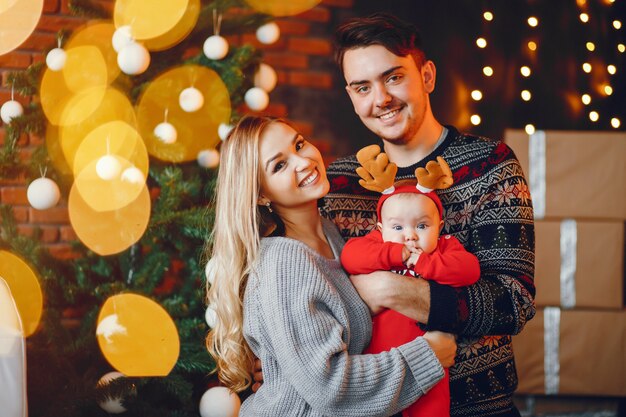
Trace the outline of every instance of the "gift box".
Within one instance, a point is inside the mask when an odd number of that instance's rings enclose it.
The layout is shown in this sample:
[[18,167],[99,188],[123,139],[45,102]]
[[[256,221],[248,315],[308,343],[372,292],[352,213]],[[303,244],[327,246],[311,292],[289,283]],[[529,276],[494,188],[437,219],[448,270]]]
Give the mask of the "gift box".
[[517,393],[524,394],[555,394],[605,396],[626,396],[626,355],[624,349],[626,345],[626,311],[570,310],[562,310],[556,307],[548,307],[544,309],[538,309],[535,317],[528,323],[520,334],[513,337],[513,346],[519,382]]
[[560,306],[564,308],[585,307],[622,309],[624,302],[624,222],[579,221],[568,219],[560,221],[539,220],[535,222],[535,241],[536,253],[535,264],[536,306]]
[[626,153],[626,133],[622,132],[537,131],[531,135],[519,130],[506,130],[505,135],[505,142],[512,148],[519,159],[528,180],[533,202],[535,218],[540,219],[548,217],[590,219],[626,219],[626,164],[624,160]]

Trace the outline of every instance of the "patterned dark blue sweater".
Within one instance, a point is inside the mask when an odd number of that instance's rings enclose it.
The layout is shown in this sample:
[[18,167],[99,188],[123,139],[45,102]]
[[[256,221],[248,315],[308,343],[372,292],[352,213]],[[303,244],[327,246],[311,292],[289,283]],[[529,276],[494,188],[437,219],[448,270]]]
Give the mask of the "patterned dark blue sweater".
[[[399,168],[395,180],[414,178],[414,170],[441,155],[453,171],[454,183],[451,188],[438,191],[445,213],[443,233],[454,235],[467,249],[479,258],[482,276],[477,283],[468,287],[454,288],[429,281],[431,293],[431,309],[426,329],[450,332],[458,335],[458,348],[455,363],[450,369],[451,416],[496,416],[517,415],[511,398],[518,383],[510,339],[535,315],[534,294],[534,230],[532,204],[528,187],[520,165],[512,150],[502,142],[460,133],[453,127],[447,125],[448,133],[443,143],[423,160],[411,166]],[[355,171],[358,164],[354,156],[336,160],[327,170],[331,186],[330,192],[321,203],[321,212],[338,226],[344,239],[368,233],[376,225],[376,204],[380,194],[365,190],[358,183],[359,178]]]

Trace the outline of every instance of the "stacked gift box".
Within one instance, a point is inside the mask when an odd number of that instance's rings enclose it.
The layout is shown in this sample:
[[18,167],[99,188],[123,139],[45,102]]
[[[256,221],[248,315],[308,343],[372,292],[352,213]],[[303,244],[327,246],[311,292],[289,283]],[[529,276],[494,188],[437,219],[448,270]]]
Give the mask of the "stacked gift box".
[[626,310],[624,306],[624,223],[626,216],[626,132],[584,132],[538,131],[530,135],[518,130],[508,130],[504,140],[513,149],[521,163],[529,183],[535,215],[536,270],[535,274],[537,314],[513,340],[519,383],[518,394],[552,394],[626,397]]

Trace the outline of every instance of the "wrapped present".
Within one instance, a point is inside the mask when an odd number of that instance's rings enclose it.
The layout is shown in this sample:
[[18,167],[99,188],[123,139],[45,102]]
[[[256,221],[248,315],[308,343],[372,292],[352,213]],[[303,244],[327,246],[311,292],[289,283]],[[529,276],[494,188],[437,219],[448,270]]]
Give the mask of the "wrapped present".
[[553,217],[562,218],[593,219],[626,219],[626,164],[624,160],[626,153],[626,132],[537,131],[531,135],[519,130],[506,130],[505,135],[505,142],[513,149],[519,160],[529,181],[529,186],[533,200],[535,218],[540,219]]

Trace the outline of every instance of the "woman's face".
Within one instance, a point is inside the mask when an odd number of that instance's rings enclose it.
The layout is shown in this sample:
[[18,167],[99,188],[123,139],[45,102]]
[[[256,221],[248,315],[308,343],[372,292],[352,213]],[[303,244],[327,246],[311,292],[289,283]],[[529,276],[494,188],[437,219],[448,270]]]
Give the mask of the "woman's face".
[[259,148],[260,155],[261,187],[261,193],[260,204],[270,201],[272,208],[279,212],[286,208],[296,208],[314,203],[328,192],[329,184],[321,155],[317,148],[307,141],[291,127],[281,122],[277,122],[269,125],[261,134]]

